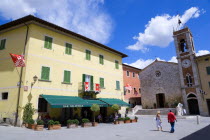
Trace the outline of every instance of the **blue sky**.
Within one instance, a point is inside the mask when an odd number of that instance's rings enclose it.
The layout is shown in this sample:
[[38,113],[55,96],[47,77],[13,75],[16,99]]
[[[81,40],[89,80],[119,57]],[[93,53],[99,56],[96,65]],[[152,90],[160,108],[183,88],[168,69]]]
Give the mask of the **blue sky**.
[[[15,1],[7,0],[1,0],[0,7],[0,24],[2,24],[21,17],[31,14],[81,34],[122,52],[128,55],[129,57],[123,59],[123,63],[126,63],[136,67],[143,68],[157,58],[162,60],[175,62],[175,49],[172,37],[173,27],[176,28],[177,24],[177,14],[180,14],[180,18],[190,29],[194,37],[195,48],[199,56],[210,52],[209,38],[210,34],[210,0],[62,0],[58,1],[54,0],[19,0]],[[132,38],[136,36],[136,40]]]

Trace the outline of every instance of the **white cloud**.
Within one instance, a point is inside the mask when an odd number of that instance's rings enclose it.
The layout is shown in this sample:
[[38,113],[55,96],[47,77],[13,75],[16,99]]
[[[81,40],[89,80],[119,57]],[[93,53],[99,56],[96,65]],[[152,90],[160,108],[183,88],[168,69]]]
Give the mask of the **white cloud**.
[[210,51],[206,50],[199,50],[197,54],[196,52],[196,56],[202,56],[203,55],[210,54]]
[[43,19],[58,25],[66,28],[102,43],[108,43],[112,30],[112,20],[108,14],[103,11],[104,0],[1,0],[0,5],[0,16],[8,20],[12,19],[13,20],[25,16],[29,14],[35,15]]
[[[152,18],[151,19],[145,27],[144,33],[139,33],[139,35],[133,38],[137,40],[137,42],[136,43],[127,47],[127,49],[132,50],[141,50],[142,52],[146,52],[145,50],[149,51],[148,50],[147,46],[156,46],[161,47],[163,48],[168,46],[173,40],[173,29],[177,28],[178,20],[179,17],[177,16],[171,16],[168,14],[163,14],[163,15]],[[180,20],[181,20],[183,24],[182,23],[178,29],[179,29],[187,22],[192,18],[197,18],[200,16],[200,12],[201,12],[199,9],[195,7],[191,7],[190,9],[186,10],[184,14],[180,16]],[[203,13],[204,13],[204,9],[202,12]]]
[[171,62],[178,63],[177,57],[175,56],[174,56],[167,62]]

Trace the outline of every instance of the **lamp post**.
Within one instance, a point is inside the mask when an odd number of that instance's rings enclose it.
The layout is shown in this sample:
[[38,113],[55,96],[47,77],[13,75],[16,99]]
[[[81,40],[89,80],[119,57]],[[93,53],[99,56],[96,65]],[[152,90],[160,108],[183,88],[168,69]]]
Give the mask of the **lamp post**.
[[36,82],[38,78],[36,75],[33,77],[34,82],[31,83],[31,87],[33,87],[33,86]]

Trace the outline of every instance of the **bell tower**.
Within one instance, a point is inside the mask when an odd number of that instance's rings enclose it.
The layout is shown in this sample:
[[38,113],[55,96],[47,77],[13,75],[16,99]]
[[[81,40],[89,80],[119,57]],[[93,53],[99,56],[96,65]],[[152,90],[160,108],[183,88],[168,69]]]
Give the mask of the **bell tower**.
[[177,58],[178,62],[180,78],[181,82],[181,87],[182,95],[184,103],[184,107],[186,110],[188,115],[189,114],[203,114],[202,102],[203,100],[202,94],[200,92],[200,84],[199,75],[196,62],[195,59],[195,51],[192,34],[189,28],[185,27],[185,28],[173,32],[174,42],[176,49]]

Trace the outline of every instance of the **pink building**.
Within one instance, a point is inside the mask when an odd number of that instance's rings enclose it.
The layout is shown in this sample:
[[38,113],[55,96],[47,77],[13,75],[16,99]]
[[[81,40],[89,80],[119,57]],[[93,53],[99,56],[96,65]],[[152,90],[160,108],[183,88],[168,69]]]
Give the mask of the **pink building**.
[[123,73],[124,89],[124,98],[127,103],[131,104],[132,109],[136,105],[141,105],[141,87],[140,85],[139,72],[142,70],[125,64],[123,64]]

